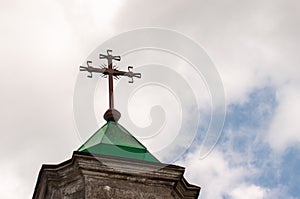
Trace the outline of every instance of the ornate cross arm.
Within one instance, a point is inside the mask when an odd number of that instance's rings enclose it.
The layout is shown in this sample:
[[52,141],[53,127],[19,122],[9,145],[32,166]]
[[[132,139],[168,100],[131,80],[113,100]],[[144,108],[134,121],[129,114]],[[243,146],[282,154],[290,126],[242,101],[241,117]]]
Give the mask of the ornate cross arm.
[[135,73],[132,71],[133,67],[132,66],[128,66],[128,72],[115,70],[114,69],[113,76],[117,77],[120,76],[126,76],[132,79],[129,80],[129,83],[133,83],[134,82],[133,80],[134,76],[136,78],[141,78],[141,73]]
[[104,118],[108,121],[118,121],[121,115],[114,107],[113,86],[113,78],[117,79],[121,76],[126,76],[130,78],[129,83],[134,83],[133,78],[141,78],[141,73],[136,73],[132,72],[133,68],[132,66],[128,66],[128,71],[119,71],[116,67],[112,65],[112,60],[120,61],[122,57],[118,56],[113,56],[111,50],[107,50],[107,55],[100,54],[99,57],[101,59],[107,59],[108,61],[108,67],[105,66],[107,65],[102,65],[102,66],[98,68],[91,66],[92,62],[93,61],[87,61],[87,67],[83,66],[80,66],[80,71],[86,71],[90,73],[91,74],[87,76],[92,79],[92,74],[95,73],[99,73],[103,75],[103,77],[107,77],[108,75],[109,83],[109,108],[104,115]]
[[128,66],[128,72],[124,71],[120,71],[114,68],[115,69],[105,68],[106,67],[98,68],[94,67],[90,65],[93,62],[91,61],[87,61],[87,67],[81,66],[80,67],[80,71],[86,71],[90,73],[91,74],[86,77],[92,78],[92,73],[100,73],[104,75],[106,78],[106,75],[111,75],[119,79],[119,76],[126,76],[130,78],[129,83],[133,83],[133,78],[141,78],[141,73],[135,73],[132,71],[133,67],[132,66]]
[[92,78],[92,74],[93,72],[97,73],[101,73],[104,74],[104,72],[108,69],[104,68],[96,68],[92,66],[89,65],[93,62],[91,61],[87,61],[87,67],[81,66],[80,67],[80,71],[86,71],[90,73],[91,74],[86,77]]

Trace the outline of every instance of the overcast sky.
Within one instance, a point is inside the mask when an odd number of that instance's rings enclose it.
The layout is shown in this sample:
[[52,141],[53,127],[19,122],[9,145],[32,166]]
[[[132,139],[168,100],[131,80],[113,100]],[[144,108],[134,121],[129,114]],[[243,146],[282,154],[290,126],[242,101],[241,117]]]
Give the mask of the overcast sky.
[[[198,158],[201,145],[201,136],[197,137],[190,150],[175,163],[186,167],[186,177],[188,181],[202,187],[201,199],[248,199],[300,198],[299,184],[300,180],[299,168],[300,164],[300,124],[298,116],[300,112],[300,38],[300,2],[295,0],[256,0],[248,1],[228,0],[218,1],[140,0],[111,0],[107,1],[93,0],[89,1],[71,0],[60,1],[52,0],[39,1],[35,0],[23,1],[19,0],[7,1],[2,0],[0,8],[0,35],[1,71],[0,76],[1,110],[0,114],[1,134],[0,142],[2,149],[0,153],[1,162],[0,169],[0,198],[12,199],[31,198],[41,165],[47,163],[59,163],[70,158],[73,152],[82,144],[73,114],[73,94],[79,71],[78,66],[83,63],[93,50],[105,41],[125,31],[146,27],[158,27],[176,31],[190,38],[202,46],[215,65],[222,80],[226,97],[227,115],[223,130],[219,140],[213,151],[204,159]],[[197,98],[200,108],[205,106],[207,102]],[[199,127],[198,134],[204,133]],[[206,118],[202,118],[202,124],[206,122]],[[99,126],[104,121],[99,118]]]

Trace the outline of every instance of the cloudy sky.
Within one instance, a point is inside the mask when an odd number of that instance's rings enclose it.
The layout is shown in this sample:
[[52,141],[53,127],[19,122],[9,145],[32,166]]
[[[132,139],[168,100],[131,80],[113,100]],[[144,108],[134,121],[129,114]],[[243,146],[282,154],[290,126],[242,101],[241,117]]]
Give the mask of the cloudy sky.
[[[300,180],[299,168],[300,164],[300,123],[297,116],[300,111],[300,47],[299,43],[300,27],[299,0],[286,0],[240,1],[236,0],[210,1],[189,1],[169,0],[163,1],[125,0],[55,1],[20,0],[1,1],[0,9],[0,33],[1,71],[0,75],[1,109],[0,115],[1,133],[0,145],[3,149],[0,153],[1,162],[0,169],[0,198],[14,199],[31,198],[39,170],[43,163],[59,163],[71,157],[72,152],[82,144],[74,118],[73,105],[74,90],[78,76],[78,66],[83,63],[93,50],[103,42],[123,32],[146,27],[157,27],[176,31],[190,38],[202,46],[215,65],[222,80],[226,97],[227,113],[224,127],[218,142],[213,151],[204,159],[199,159],[199,151],[201,147],[203,130],[199,127],[193,146],[175,163],[186,167],[186,177],[188,181],[202,187],[201,199],[248,199],[282,198],[289,199],[300,198],[299,184]],[[205,101],[197,98],[200,108],[205,106]],[[202,124],[206,122],[206,118],[202,118]]]

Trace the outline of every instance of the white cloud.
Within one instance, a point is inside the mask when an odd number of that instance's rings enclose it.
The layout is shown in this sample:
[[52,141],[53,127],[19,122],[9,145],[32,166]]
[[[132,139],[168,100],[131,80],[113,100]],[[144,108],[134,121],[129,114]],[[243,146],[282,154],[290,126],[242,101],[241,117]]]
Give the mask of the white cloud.
[[63,9],[63,13],[69,27],[72,31],[76,38],[78,42],[81,53],[81,60],[85,59],[91,51],[95,49],[99,44],[103,42],[103,39],[108,39],[116,34],[120,32],[116,32],[116,28],[114,23],[114,19],[122,8],[126,0],[115,0],[107,1],[91,0],[87,1],[77,0],[68,0],[66,1],[57,1],[57,3],[61,5]]
[[292,146],[299,145],[300,141],[300,125],[299,121],[300,105],[299,98],[300,100],[300,88],[299,84],[297,84],[290,82],[278,88],[277,97],[278,106],[273,119],[270,124],[270,127],[267,134],[266,139],[275,150],[283,151],[285,149]]
[[194,183],[202,187],[201,194],[201,199],[211,199],[209,198],[217,199],[221,199],[225,196],[230,194],[232,190],[239,186],[239,184],[243,182],[244,178],[252,172],[246,169],[248,168],[238,167],[234,167],[230,165],[230,161],[236,161],[236,159],[240,159],[238,157],[234,158],[228,158],[225,154],[215,148],[212,153],[203,160],[200,159],[199,151],[189,154],[185,160],[177,163],[187,167],[186,174],[185,174],[190,183]]
[[28,196],[30,195],[32,191],[30,189],[32,186],[23,181],[18,174],[15,169],[16,169],[15,165],[3,164],[2,164],[0,168],[1,183],[0,190],[0,194],[1,198],[10,199],[20,198],[24,198],[24,196]]
[[236,188],[230,193],[231,199],[262,199],[266,198],[266,196],[267,190],[264,189],[258,186],[254,185],[248,185],[242,184]]
[[[278,159],[271,159],[275,157],[270,157],[263,160],[259,160],[261,157],[254,156],[254,148],[249,145],[244,146],[249,148],[246,153],[234,152],[230,145],[230,140],[235,139],[231,137],[228,137],[228,143],[223,146],[228,147],[226,151],[222,150],[221,151],[219,145],[204,159],[199,159],[199,148],[193,152],[190,153],[182,160],[175,163],[186,167],[185,176],[189,183],[197,185],[201,187],[201,193],[199,198],[204,199],[225,199],[223,198],[232,199],[262,199],[285,198],[293,199],[294,198],[288,194],[288,185],[276,184],[270,184],[271,188],[262,186],[254,183],[260,175],[265,172],[264,169],[270,169],[268,166],[258,165],[254,165],[253,162],[258,161],[262,164],[268,164],[271,162],[275,163]],[[272,169],[281,169],[276,166]]]

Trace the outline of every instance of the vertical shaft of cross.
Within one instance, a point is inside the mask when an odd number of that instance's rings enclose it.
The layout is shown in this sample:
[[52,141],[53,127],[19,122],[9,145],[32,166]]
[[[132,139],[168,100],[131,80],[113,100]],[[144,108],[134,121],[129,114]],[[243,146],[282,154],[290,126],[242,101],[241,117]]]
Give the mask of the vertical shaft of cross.
[[[114,102],[113,87],[113,75],[110,71],[108,76],[109,82],[109,107],[110,109],[114,109]],[[113,70],[112,65],[112,56],[110,55],[108,55],[108,70],[111,71]]]

